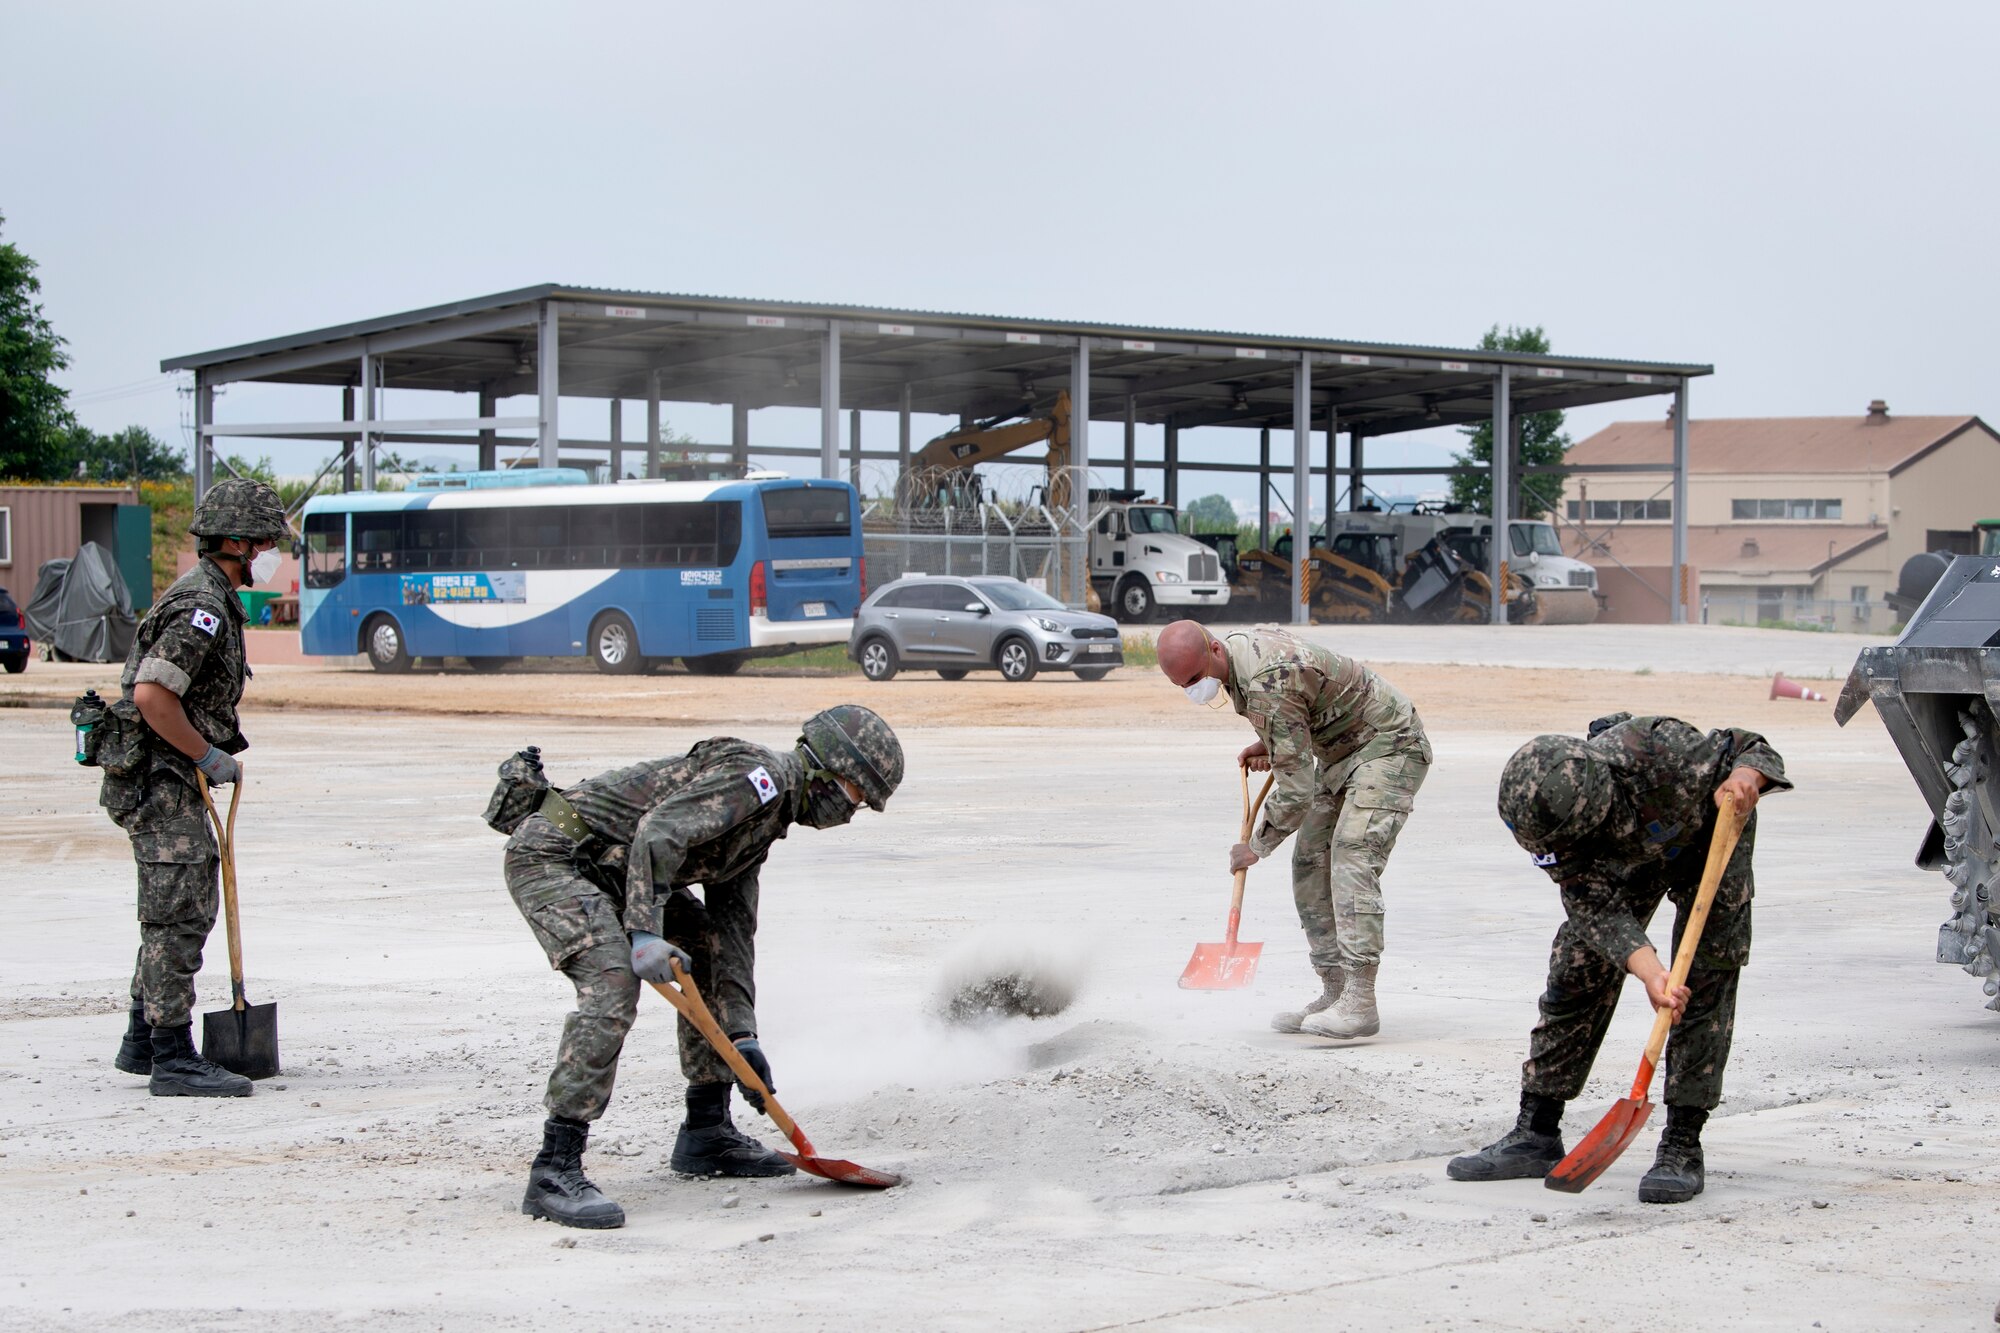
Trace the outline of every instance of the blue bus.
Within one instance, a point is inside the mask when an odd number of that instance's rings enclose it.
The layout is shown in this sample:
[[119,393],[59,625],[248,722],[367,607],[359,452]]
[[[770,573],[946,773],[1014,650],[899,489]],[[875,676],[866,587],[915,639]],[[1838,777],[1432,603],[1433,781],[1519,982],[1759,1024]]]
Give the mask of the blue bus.
[[404,672],[416,658],[462,657],[474,670],[494,670],[528,656],[589,656],[607,674],[635,674],[676,655],[697,674],[729,674],[751,658],[847,640],[866,584],[857,492],[845,481],[776,479],[586,484],[581,473],[551,473],[524,487],[503,474],[461,474],[464,484],[315,497],[304,507],[300,613],[302,650],[317,655],[365,654],[378,671]]

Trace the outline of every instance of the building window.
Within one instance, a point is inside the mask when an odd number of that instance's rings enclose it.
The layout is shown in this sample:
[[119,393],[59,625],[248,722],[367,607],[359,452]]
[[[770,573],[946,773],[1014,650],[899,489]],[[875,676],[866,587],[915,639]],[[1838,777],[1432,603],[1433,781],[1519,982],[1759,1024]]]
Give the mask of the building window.
[[1835,499],[1736,499],[1731,502],[1732,521],[1763,521],[1840,520],[1843,516],[1843,501]]
[[0,565],[12,564],[11,541],[11,507],[0,507]]
[[1566,510],[1568,520],[1572,522],[1578,521],[1580,517],[1580,502],[1573,499],[1567,501]]
[[1865,622],[1870,619],[1869,588],[1864,585],[1852,585],[1850,589],[1850,601],[1852,617],[1856,622]]
[[[1587,517],[1591,522],[1614,522],[1626,520],[1666,520],[1671,518],[1671,499],[1626,500],[1591,500],[1587,502]],[[1570,515],[1572,519],[1577,517],[1578,502],[1570,501]]]

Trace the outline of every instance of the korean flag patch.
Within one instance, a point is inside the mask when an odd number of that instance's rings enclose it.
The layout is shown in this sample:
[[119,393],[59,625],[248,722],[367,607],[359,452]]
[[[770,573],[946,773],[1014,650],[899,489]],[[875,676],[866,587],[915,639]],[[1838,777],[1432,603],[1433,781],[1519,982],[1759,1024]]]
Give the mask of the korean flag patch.
[[778,786],[764,767],[760,766],[750,771],[747,778],[759,796],[760,804],[768,804],[778,796]]
[[1558,861],[1557,853],[1552,852],[1539,854],[1531,854],[1534,865],[1541,868],[1549,868],[1555,866]]
[[192,613],[191,622],[194,627],[202,632],[211,636],[215,635],[220,623],[219,618],[212,613],[201,609],[197,609]]

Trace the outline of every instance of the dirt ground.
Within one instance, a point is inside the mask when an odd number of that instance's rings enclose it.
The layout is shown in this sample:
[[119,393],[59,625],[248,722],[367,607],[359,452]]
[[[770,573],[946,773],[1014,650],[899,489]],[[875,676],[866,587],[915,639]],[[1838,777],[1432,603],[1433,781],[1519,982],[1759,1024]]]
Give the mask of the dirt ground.
[[[0,1329],[470,1329],[595,1326],[845,1328],[1962,1328],[1987,1323],[2000,1290],[1976,1238],[1992,1215],[1999,1025],[1972,978],[1929,961],[1946,886],[1909,865],[1924,824],[1922,803],[1872,714],[1836,731],[1827,704],[1767,700],[1768,678],[1668,670],[1652,673],[1384,663],[1423,711],[1439,757],[1390,867],[1382,1036],[1346,1046],[1267,1032],[1268,1012],[1304,996],[1308,974],[1282,860],[1252,869],[1244,935],[1267,945],[1250,989],[1199,995],[1173,985],[1193,945],[1222,933],[1242,722],[1190,706],[1148,668],[1098,682],[660,675],[615,681],[569,670],[482,677],[269,668],[252,685],[241,855],[251,999],[278,1001],[286,1071],[242,1102],[157,1101],[112,1067],[133,940],[129,851],[68,754],[60,701],[116,672],[73,665],[0,680],[0,863],[13,914],[0,946]],[[784,1100],[825,1152],[906,1173],[909,1184],[877,1196],[801,1178],[730,1185],[678,1179],[666,1169],[681,1088],[664,1004],[644,1008],[586,1164],[631,1219],[616,1233],[565,1232],[514,1212],[541,1121],[540,1090],[569,999],[504,895],[499,840],[478,821],[494,762],[532,740],[559,779],[674,750],[717,731],[788,745],[801,716],[843,698],[876,706],[905,736],[911,777],[887,813],[780,843],[765,874],[759,1013]],[[1506,1128],[1558,903],[1491,813],[1494,779],[1514,745],[1617,706],[1764,729],[1786,756],[1801,790],[1772,798],[1760,829],[1756,957],[1746,972],[1726,1101],[1708,1129],[1709,1191],[1681,1208],[1637,1203],[1652,1130],[1588,1193],[1447,1182],[1442,1162]],[[1061,1016],[966,1029],[934,1017],[941,988],[971,960],[1012,956],[1075,979],[1080,998]],[[1628,994],[1591,1084],[1564,1126],[1574,1141],[1629,1082],[1648,1019]],[[218,932],[198,1008],[227,999]]]

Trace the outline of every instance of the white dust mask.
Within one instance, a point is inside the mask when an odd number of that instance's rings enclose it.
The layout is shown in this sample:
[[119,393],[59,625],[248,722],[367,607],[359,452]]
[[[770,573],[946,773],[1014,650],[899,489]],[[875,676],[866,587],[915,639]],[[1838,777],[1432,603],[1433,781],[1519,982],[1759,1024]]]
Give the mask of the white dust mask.
[[1221,682],[1213,677],[1204,677],[1183,688],[1191,702],[1201,706],[1207,704],[1215,698],[1220,688]]
[[277,548],[273,546],[257,554],[249,564],[250,582],[257,585],[265,584],[276,575],[280,566],[281,554]]

